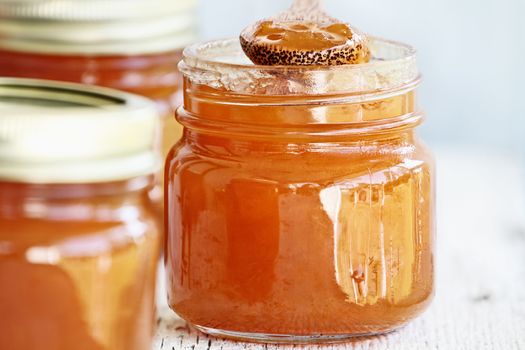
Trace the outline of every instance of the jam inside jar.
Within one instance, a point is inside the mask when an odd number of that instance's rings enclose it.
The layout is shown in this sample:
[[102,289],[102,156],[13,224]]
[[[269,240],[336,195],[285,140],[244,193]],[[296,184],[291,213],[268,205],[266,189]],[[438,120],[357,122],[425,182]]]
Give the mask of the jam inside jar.
[[3,315],[0,321],[0,349],[20,350],[35,347],[44,350],[80,349],[89,350],[113,350],[146,349],[151,346],[155,321],[155,281],[160,235],[153,207],[148,198],[148,191],[153,185],[153,178],[142,178],[132,180],[98,184],[39,185],[14,183],[0,180],[0,254],[0,309]]
[[160,156],[155,144],[160,121],[154,105],[145,98],[102,88],[87,87],[82,85],[0,77],[0,349],[18,350],[37,348],[43,350],[141,350],[150,348],[155,324],[155,286],[161,237],[156,207],[148,195],[155,185],[155,175],[160,167]]
[[185,127],[183,137],[171,150],[166,164],[165,195],[167,242],[165,259],[170,307],[184,319],[206,333],[246,340],[286,342],[314,342],[339,340],[354,336],[384,333],[400,327],[424,311],[432,298],[434,287],[434,166],[432,154],[414,133],[423,118],[416,102],[416,91],[419,81],[414,49],[403,44],[371,38],[370,47],[373,58],[370,63],[335,67],[257,67],[244,60],[235,40],[220,41],[188,47],[180,65],[186,83],[184,107],[179,110],[178,119]]

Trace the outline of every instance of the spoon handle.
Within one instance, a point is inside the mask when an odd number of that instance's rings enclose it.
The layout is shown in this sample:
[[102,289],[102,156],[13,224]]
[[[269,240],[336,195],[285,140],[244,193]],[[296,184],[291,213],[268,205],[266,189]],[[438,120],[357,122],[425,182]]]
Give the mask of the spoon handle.
[[292,5],[289,11],[307,13],[318,12],[322,11],[323,5],[323,0],[294,0]]
[[324,0],[294,0],[292,6],[278,17],[282,20],[306,20],[314,22],[322,23],[331,22],[337,22],[334,18],[328,15],[324,11],[324,5],[323,7]]

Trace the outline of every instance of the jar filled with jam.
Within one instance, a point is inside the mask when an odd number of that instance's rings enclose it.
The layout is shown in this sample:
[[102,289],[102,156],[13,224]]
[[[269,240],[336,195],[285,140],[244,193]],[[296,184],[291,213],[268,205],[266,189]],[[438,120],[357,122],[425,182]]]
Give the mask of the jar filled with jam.
[[[422,312],[429,305],[434,289],[434,165],[431,153],[414,132],[422,120],[422,112],[417,104],[416,93],[420,81],[414,49],[404,44],[370,37],[365,44],[337,55],[332,53],[280,56],[286,48],[272,51],[268,46],[248,45],[241,40],[242,47],[250,54],[266,54],[256,66],[247,59],[237,39],[216,41],[194,45],[186,49],[180,66],[185,82],[184,106],[178,112],[178,120],[185,126],[183,138],[171,149],[166,163],[165,186],[167,241],[165,258],[169,304],[182,318],[205,333],[237,339],[271,342],[307,342],[340,340],[355,336],[385,333],[402,326]],[[266,43],[284,39],[286,30],[308,31],[312,26],[296,25],[278,29],[263,21]],[[347,30],[342,27],[325,27],[323,37],[334,38],[330,31]],[[344,60],[356,60],[355,64],[345,64]],[[291,57],[294,64],[282,64]]]
[[159,252],[159,223],[148,195],[154,184],[154,175],[160,167],[160,158],[154,142],[160,123],[154,104],[144,98],[101,88],[91,88],[73,84],[11,78],[1,78],[0,84],[0,349],[83,350],[149,350],[155,323],[154,298],[157,260]]
[[[0,76],[32,78],[56,80],[103,86],[143,95],[156,101],[159,111],[164,117],[163,138],[158,140],[166,150],[172,145],[172,141],[180,136],[182,127],[173,119],[173,111],[181,102],[181,78],[176,66],[181,57],[181,48],[194,40],[196,24],[195,14],[196,0],[113,0],[65,1],[43,0],[39,1],[4,1],[0,3]],[[164,145],[164,140],[169,140],[169,144]]]

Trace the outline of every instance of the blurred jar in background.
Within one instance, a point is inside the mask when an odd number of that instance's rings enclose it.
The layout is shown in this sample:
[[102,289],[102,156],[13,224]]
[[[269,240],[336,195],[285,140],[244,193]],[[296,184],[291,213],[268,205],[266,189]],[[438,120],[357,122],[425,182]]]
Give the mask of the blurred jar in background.
[[23,77],[66,81],[110,87],[146,96],[156,101],[164,118],[163,147],[167,152],[173,141],[180,137],[181,129],[173,117],[173,110],[181,101],[181,79],[176,66],[181,57],[181,49],[194,39],[196,22],[195,17],[195,0],[92,0],[88,1],[60,0],[23,1],[17,0],[9,0],[0,2],[0,76]]
[[149,349],[153,334],[155,313],[154,304],[156,269],[159,246],[159,229],[148,194],[153,185],[153,175],[160,168],[160,158],[154,146],[159,120],[154,105],[144,98],[105,89],[21,79],[1,78],[0,84],[0,349],[18,350],[27,349],[54,350],[139,350]]

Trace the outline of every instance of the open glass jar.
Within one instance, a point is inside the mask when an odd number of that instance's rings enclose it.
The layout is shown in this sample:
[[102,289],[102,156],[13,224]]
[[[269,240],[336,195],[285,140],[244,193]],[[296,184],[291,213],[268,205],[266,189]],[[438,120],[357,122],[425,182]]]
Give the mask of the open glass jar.
[[[32,78],[56,80],[103,86],[143,95],[152,99],[156,102],[163,119],[163,138],[158,140],[167,153],[172,144],[172,140],[180,137],[182,128],[173,117],[174,109],[180,105],[182,94],[182,79],[176,67],[181,57],[181,48],[194,41],[196,28],[195,10],[196,0],[95,0],[83,1],[67,0],[61,1],[43,0],[39,1],[5,1],[0,4],[0,76]],[[163,140],[170,140],[166,145]]]
[[166,166],[165,190],[167,230],[166,265],[170,306],[183,318],[204,332],[233,338],[264,341],[330,341],[360,335],[388,332],[403,325],[423,311],[433,296],[434,200],[433,157],[413,131],[423,118],[415,100],[419,79],[414,50],[406,45],[373,38],[370,44],[374,59],[368,64],[328,67],[266,67],[249,65],[236,40],[219,41],[188,47],[180,65],[185,81],[184,107],[178,111],[178,120],[185,126],[183,138],[170,152]]
[[148,194],[154,184],[154,175],[160,167],[160,157],[155,148],[155,139],[160,122],[154,105],[144,98],[114,91],[71,84],[4,78],[0,81],[0,312],[0,349],[18,350],[36,348],[44,350],[142,350],[150,348],[155,322],[155,279],[159,248],[159,223]]

